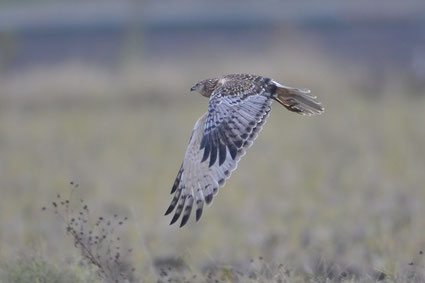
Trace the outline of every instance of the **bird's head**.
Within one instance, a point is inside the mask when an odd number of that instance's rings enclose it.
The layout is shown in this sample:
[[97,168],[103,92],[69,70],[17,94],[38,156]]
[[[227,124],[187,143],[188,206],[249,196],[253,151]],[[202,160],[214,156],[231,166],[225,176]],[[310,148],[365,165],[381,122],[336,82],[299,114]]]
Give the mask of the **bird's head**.
[[189,90],[194,91],[196,91],[201,94],[201,95],[206,97],[210,97],[212,93],[215,89],[217,85],[218,81],[219,80],[215,78],[213,79],[206,79],[198,82]]

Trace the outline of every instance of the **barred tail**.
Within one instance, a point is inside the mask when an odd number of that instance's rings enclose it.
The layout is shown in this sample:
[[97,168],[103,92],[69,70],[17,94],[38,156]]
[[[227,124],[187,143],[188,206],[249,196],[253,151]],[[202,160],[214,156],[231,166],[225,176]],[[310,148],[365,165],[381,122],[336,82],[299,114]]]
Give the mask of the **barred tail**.
[[311,115],[320,114],[324,112],[324,108],[322,107],[320,102],[311,93],[310,89],[300,89],[284,86],[274,82],[277,86],[276,93],[274,99],[289,110],[297,113],[303,115]]

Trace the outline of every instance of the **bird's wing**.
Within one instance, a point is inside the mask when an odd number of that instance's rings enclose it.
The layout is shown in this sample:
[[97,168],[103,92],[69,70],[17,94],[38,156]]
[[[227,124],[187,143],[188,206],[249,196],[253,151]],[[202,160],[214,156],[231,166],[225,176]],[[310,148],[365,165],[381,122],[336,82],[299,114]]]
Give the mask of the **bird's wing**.
[[226,180],[236,168],[239,161],[245,153],[245,149],[251,146],[260,131],[270,112],[271,95],[267,87],[255,85],[251,82],[229,82],[216,89],[210,99],[208,111],[195,124],[183,162],[173,186],[171,193],[175,193],[166,215],[176,209],[171,224],[177,221],[183,211],[183,215],[180,227],[186,224],[192,211],[193,204],[196,203],[196,220],[198,221],[202,214],[204,203],[210,204],[213,198],[218,192],[219,187],[224,186]]

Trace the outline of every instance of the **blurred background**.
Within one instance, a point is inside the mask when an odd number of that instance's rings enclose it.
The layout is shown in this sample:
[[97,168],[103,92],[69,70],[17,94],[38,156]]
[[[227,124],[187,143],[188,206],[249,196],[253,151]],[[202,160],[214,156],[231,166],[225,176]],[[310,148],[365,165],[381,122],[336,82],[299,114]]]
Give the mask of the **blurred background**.
[[[195,1],[128,1],[2,0],[0,7],[0,264],[11,260],[16,254],[37,252],[61,264],[78,255],[60,223],[40,210],[57,195],[69,193],[71,180],[79,184],[77,194],[89,204],[94,214],[111,215],[118,212],[129,217],[129,226],[125,232],[126,243],[135,250],[131,259],[141,279],[157,280],[159,264],[176,262],[195,273],[229,266],[243,269],[253,263],[251,259],[264,258],[268,266],[284,265],[287,278],[306,280],[335,279],[344,272],[349,277],[373,280],[377,270],[393,281],[409,278],[424,280],[425,268],[420,251],[425,248],[425,175],[425,1]],[[285,85],[310,88],[326,108],[320,117],[302,117],[275,105],[266,126],[233,175],[197,224],[191,219],[184,229],[167,225],[172,218],[163,215],[171,200],[169,193],[180,165],[194,123],[207,109],[207,99],[188,91],[194,83],[202,79],[235,72],[252,73],[271,77]]]

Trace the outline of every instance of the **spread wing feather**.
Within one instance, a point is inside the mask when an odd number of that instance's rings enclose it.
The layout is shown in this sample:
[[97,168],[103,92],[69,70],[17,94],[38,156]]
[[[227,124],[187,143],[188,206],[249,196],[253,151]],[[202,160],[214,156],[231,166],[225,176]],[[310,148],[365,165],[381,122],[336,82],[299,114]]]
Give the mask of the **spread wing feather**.
[[241,82],[232,81],[216,89],[210,99],[208,112],[198,119],[194,127],[187,149],[186,154],[171,191],[174,196],[166,214],[170,214],[175,208],[175,213],[170,224],[174,224],[183,214],[180,227],[186,224],[193,209],[193,205],[196,204],[196,221],[200,219],[203,211],[204,203],[210,204],[213,198],[218,192],[219,188],[224,186],[227,179],[236,168],[239,161],[245,153],[247,148],[251,146],[268,117],[272,100],[271,94],[264,88],[260,88],[256,85],[248,85],[241,91],[235,93],[232,83],[241,84]]

